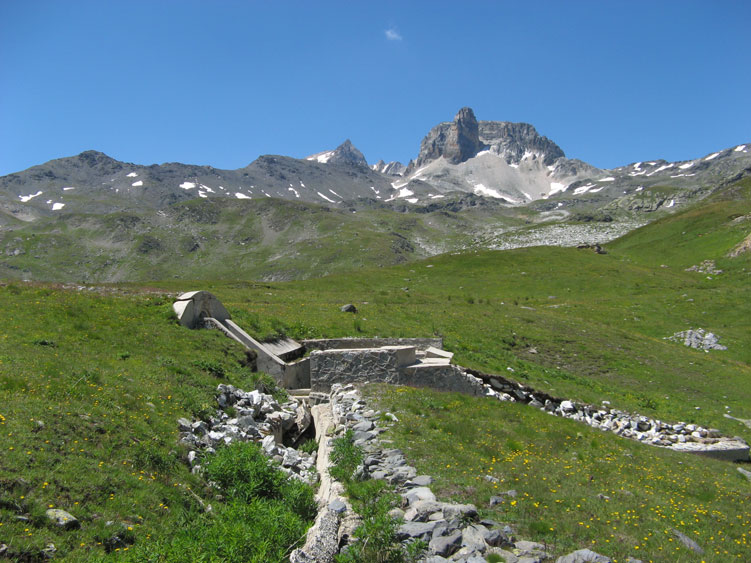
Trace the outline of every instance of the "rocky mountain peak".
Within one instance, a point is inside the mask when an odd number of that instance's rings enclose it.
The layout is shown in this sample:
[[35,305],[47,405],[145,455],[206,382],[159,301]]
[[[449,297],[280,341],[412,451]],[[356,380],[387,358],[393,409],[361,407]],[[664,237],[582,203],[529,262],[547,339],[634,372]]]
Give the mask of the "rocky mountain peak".
[[346,164],[362,166],[368,167],[367,161],[364,156],[352,143],[348,138],[340,145],[336,148],[328,159],[328,162],[338,164]]
[[472,109],[467,106],[459,110],[452,122],[444,122],[434,127],[422,141],[419,155],[416,163],[418,167],[430,161],[443,157],[451,164],[458,164],[472,158],[481,150],[483,146],[479,138],[479,125]]
[[464,107],[459,110],[455,117],[452,125],[449,130],[446,145],[444,149],[444,156],[451,164],[458,164],[467,160],[473,157],[481,150],[482,146],[479,137],[479,128],[477,120],[472,109],[468,107]]

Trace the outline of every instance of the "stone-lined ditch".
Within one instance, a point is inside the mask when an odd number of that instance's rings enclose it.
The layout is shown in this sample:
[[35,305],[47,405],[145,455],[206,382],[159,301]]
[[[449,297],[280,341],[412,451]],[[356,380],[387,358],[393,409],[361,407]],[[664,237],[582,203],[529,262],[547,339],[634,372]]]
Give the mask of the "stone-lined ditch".
[[[333,441],[351,431],[355,444],[364,451],[363,464],[356,469],[359,478],[385,479],[401,497],[401,505],[389,513],[400,522],[395,538],[404,545],[421,539],[427,547],[420,561],[431,563],[450,561],[470,563],[484,562],[489,555],[495,554],[510,562],[540,563],[553,560],[543,544],[518,539],[510,525],[480,518],[475,505],[441,502],[431,490],[432,476],[418,475],[415,468],[408,464],[402,452],[379,438],[389,425],[399,423],[395,416],[370,408],[353,385],[334,384],[324,403],[309,408],[308,399],[292,398],[280,404],[270,395],[258,390],[248,391],[222,384],[217,387],[217,413],[207,421],[178,420],[179,440],[191,448],[188,457],[193,472],[201,472],[201,459],[219,446],[239,441],[256,441],[268,457],[292,478],[319,485],[317,495],[319,513],[302,546],[291,553],[290,563],[328,563],[353,541],[353,532],[361,521],[344,495],[343,485],[329,476],[330,454]],[[611,562],[609,558],[584,549],[556,559],[557,563]],[[309,454],[294,447],[315,432],[319,448]]]

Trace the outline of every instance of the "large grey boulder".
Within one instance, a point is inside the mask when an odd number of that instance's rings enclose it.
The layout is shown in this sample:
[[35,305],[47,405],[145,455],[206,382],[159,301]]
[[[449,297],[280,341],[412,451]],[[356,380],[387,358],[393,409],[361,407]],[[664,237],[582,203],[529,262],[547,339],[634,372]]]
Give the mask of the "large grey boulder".
[[61,528],[66,529],[75,529],[80,527],[80,522],[72,515],[66,511],[61,509],[53,509],[55,508],[46,510],[46,516],[52,523]]

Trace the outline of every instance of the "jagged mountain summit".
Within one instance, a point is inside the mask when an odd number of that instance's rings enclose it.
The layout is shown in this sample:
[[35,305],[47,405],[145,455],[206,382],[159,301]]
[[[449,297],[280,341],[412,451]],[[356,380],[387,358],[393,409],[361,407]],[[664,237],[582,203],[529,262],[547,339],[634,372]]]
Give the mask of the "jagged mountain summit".
[[321,163],[343,164],[347,165],[362,166],[369,167],[364,155],[352,144],[352,142],[348,139],[332,151],[326,151],[306,157],[306,160]]
[[[452,121],[435,125],[422,140],[417,158],[408,164],[379,161],[372,166],[348,138],[334,150],[324,151],[302,159],[266,154],[242,169],[227,170],[177,163],[146,166],[121,162],[94,150],[72,157],[58,159],[0,178],[0,225],[74,212],[103,213],[135,209],[161,209],[180,201],[197,198],[282,198],[334,206],[369,200],[394,205],[436,205],[436,200],[451,196],[462,198],[468,193],[506,205],[522,205],[547,200],[541,208],[572,208],[583,204],[635,210],[675,205],[710,192],[717,183],[751,173],[751,144],[733,147],[693,160],[670,163],[663,160],[636,163],[604,171],[582,161],[568,158],[557,144],[541,134],[531,124],[496,121],[478,121],[471,107],[461,108]],[[644,191],[655,186],[674,186],[677,195],[668,194],[663,200],[644,202]]]

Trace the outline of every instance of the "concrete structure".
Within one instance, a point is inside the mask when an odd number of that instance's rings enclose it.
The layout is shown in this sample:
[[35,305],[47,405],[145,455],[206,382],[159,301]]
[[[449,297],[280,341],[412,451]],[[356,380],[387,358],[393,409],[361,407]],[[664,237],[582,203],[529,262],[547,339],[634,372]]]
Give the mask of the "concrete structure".
[[719,432],[681,423],[674,425],[611,409],[594,407],[556,398],[500,376],[485,374],[451,364],[453,354],[442,349],[442,340],[435,338],[345,338],[325,340],[305,340],[302,344],[286,337],[272,342],[259,342],[246,333],[230,319],[228,312],[211,293],[199,291],[181,295],[173,306],[182,325],[192,328],[208,327],[218,329],[256,354],[256,368],[273,376],[279,384],[297,396],[305,396],[312,402],[323,400],[334,384],[360,384],[378,382],[459,392],[472,395],[487,395],[505,401],[520,401],[559,416],[575,419],[594,427],[654,445],[731,461],[747,461],[750,447],[742,440],[713,435]]
[[173,304],[173,309],[178,317],[180,324],[189,328],[195,328],[203,323],[203,319],[208,318],[214,318],[221,322],[230,318],[230,315],[218,299],[211,293],[204,291],[196,291],[181,294]]
[[442,390],[462,392],[473,395],[484,395],[482,383],[479,379],[450,364],[452,354],[429,346],[428,350],[419,350],[414,346],[403,346],[384,346],[376,348],[334,349],[313,351],[310,356],[310,389],[316,392],[328,392],[334,383],[349,384],[360,384],[376,382],[421,387],[429,387]]
[[214,295],[203,290],[181,294],[173,306],[181,324],[189,328],[216,328],[256,354],[256,369],[273,376],[283,388],[327,392],[333,383],[367,382],[371,381],[422,386],[480,394],[482,389],[469,380],[461,370],[450,365],[452,354],[441,349],[442,338],[352,338],[305,340],[301,344],[287,337],[268,342],[260,342],[249,335],[231,319],[229,313]]

